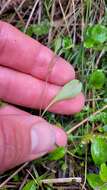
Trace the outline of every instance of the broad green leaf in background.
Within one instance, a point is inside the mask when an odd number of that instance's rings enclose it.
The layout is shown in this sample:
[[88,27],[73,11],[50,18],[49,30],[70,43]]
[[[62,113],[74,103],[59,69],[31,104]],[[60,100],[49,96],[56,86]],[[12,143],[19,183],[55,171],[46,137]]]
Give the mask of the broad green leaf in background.
[[39,37],[40,36],[46,35],[48,33],[50,26],[50,24],[48,20],[44,20],[46,21],[43,21],[39,24],[33,24],[28,27],[27,32],[27,33],[29,36],[36,35]]
[[94,140],[92,141],[91,148],[91,153],[93,160],[94,161],[96,165],[101,165],[101,164],[106,162],[107,160],[107,139],[104,137],[100,136],[96,136]]
[[90,86],[96,89],[101,89],[105,83],[106,79],[105,75],[103,71],[98,69],[99,70],[94,71],[91,75],[90,77],[89,84]]
[[56,148],[51,154],[50,152],[48,159],[52,161],[56,161],[64,157],[64,156],[66,152],[66,148],[62,147],[60,147]]
[[25,186],[24,186],[22,190],[36,190],[36,185],[34,180],[29,180]]
[[100,173],[100,177],[103,182],[107,182],[107,166],[104,162],[102,165],[101,163],[100,171],[99,175]]
[[99,190],[99,187],[103,185],[104,184],[100,178],[99,175],[95,174],[88,174],[87,176],[87,180],[89,184],[94,190],[98,188]]
[[103,42],[107,41],[107,27],[104,26],[100,24],[96,24],[95,27],[94,25],[91,31],[91,35],[92,35],[95,42],[98,43],[105,43]]
[[50,103],[44,111],[42,115],[43,116],[46,111],[55,103],[59,101],[60,101],[72,98],[76,96],[81,92],[82,88],[82,83],[78,80],[73,80],[69,82],[63,86],[59,92]]
[[107,41],[107,27],[104,27],[106,26],[99,24],[95,24],[97,25],[90,26],[88,27],[85,35],[85,40],[84,45],[86,48],[90,48],[97,47],[98,45],[100,46]]

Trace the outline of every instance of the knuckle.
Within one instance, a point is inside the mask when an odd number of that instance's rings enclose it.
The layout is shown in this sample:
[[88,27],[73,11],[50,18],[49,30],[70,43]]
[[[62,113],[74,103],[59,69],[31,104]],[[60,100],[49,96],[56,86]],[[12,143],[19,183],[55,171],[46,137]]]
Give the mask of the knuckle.
[[11,141],[15,141],[14,134],[14,132],[12,128],[10,127],[8,128],[6,123],[5,122],[6,119],[3,115],[0,119],[0,172],[2,172],[7,169],[13,164],[13,160],[15,159],[15,147],[12,145],[15,144]]

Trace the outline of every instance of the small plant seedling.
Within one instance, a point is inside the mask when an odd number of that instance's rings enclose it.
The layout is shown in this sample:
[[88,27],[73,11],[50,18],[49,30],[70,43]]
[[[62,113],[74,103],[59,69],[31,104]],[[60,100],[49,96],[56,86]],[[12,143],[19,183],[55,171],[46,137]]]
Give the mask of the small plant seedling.
[[100,24],[95,24],[97,25],[90,26],[88,27],[86,32],[85,37],[84,47],[89,48],[97,48],[95,47],[100,46],[103,45],[106,41],[107,43],[107,27],[104,26]]
[[60,101],[72,98],[76,96],[81,92],[82,88],[82,83],[78,80],[73,80],[64,85],[57,95],[55,96],[48,106],[47,106],[42,115],[43,116],[48,109],[55,103],[59,101]]
[[98,69],[91,74],[89,82],[90,86],[96,89],[101,89],[105,83],[106,79],[104,72],[101,70]]

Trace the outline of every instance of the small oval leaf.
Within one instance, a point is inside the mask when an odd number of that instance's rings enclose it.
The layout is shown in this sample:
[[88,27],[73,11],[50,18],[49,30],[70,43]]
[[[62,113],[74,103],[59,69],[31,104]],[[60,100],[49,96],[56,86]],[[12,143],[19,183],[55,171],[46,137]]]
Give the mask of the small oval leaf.
[[73,80],[64,85],[57,95],[55,96],[48,106],[47,106],[42,114],[42,118],[43,116],[48,109],[55,103],[59,101],[60,101],[72,98],[76,96],[81,92],[82,88],[82,83],[78,80]]
[[93,141],[91,145],[91,153],[93,160],[95,163],[95,164],[99,165],[107,161],[107,139],[103,138],[105,137],[97,136]]
[[56,101],[58,101],[65,100],[63,99],[68,99],[72,98],[76,96],[81,92],[82,88],[82,83],[78,80],[73,80],[69,82],[65,85],[64,85],[60,91],[54,99],[56,103]]

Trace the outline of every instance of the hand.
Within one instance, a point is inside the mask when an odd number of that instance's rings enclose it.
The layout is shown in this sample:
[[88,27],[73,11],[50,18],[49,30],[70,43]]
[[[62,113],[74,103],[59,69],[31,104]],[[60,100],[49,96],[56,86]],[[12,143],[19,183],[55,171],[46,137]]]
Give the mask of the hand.
[[[38,42],[22,33],[9,24],[0,21],[0,99],[12,104],[14,104],[32,108],[40,108],[44,109],[58,92],[62,85],[75,78],[75,73],[73,67],[60,57],[54,55],[54,53],[46,47],[42,45]],[[56,144],[60,146],[65,146],[67,142],[67,138],[64,131],[46,122],[44,119],[37,116],[34,116],[26,112],[22,111],[15,107],[8,104],[4,104],[0,109],[0,172],[3,172],[13,167],[26,161],[34,159],[41,156],[54,149]],[[69,115],[80,111],[84,104],[84,97],[82,93],[72,99],[68,100],[59,102],[54,105],[50,108],[50,111],[57,113]]]

